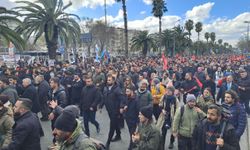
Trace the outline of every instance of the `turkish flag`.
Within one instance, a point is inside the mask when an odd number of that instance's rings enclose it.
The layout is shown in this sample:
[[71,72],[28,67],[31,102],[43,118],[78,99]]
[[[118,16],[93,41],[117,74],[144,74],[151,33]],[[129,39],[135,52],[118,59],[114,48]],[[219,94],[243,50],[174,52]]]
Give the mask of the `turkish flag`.
[[168,63],[167,59],[164,54],[163,52],[162,54],[163,66],[163,70],[167,70],[168,68]]

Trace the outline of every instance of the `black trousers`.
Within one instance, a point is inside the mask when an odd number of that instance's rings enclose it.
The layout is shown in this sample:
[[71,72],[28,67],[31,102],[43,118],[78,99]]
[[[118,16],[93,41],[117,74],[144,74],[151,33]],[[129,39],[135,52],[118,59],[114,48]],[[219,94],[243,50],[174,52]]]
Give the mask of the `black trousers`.
[[42,116],[42,118],[46,118],[47,119],[49,114],[49,110],[50,111],[48,106],[47,101],[42,100],[38,101],[40,102],[40,108]]
[[132,140],[132,134],[134,134],[136,130],[137,125],[136,122],[134,122],[132,123],[131,121],[127,120],[126,121],[130,135],[130,141],[129,148],[127,149],[132,150],[133,146],[134,146]]
[[119,122],[119,116],[109,116],[110,118],[110,127],[108,137],[107,144],[109,145],[113,137],[115,130],[116,132],[116,136],[120,136],[121,134]]
[[85,134],[88,136],[90,136],[89,127],[89,122],[90,122],[95,125],[96,129],[100,128],[99,127],[99,123],[96,121],[95,117],[96,119],[96,113],[95,111],[87,110],[88,111],[83,111],[83,117],[84,121],[82,122],[84,122]]
[[242,103],[245,107],[245,109],[246,113],[250,115],[250,108],[249,103],[250,99],[244,99],[243,101],[243,99],[239,102]]
[[178,150],[192,150],[192,138],[186,137],[179,135],[178,140]]

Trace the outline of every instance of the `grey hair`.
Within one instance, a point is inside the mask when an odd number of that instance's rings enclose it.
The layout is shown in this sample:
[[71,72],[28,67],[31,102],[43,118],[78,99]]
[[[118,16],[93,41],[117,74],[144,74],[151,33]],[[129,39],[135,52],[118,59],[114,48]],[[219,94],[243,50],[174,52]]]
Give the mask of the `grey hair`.
[[25,81],[30,85],[32,82],[30,78],[26,78],[22,80]]

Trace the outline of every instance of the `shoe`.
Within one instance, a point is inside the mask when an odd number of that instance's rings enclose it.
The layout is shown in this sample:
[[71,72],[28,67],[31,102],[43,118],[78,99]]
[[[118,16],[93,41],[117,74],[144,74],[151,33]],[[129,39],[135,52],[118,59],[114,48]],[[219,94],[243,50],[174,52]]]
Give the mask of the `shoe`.
[[173,145],[174,147],[173,143],[170,143],[168,148],[171,149],[173,149]]
[[100,127],[98,125],[97,130],[96,128],[98,135],[100,132]]
[[49,121],[49,119],[47,118],[41,117],[40,120],[43,121]]
[[111,144],[107,143],[105,145],[105,150],[109,150],[110,149],[110,145]]
[[115,138],[114,138],[110,141],[113,142],[120,141],[121,140],[121,136],[117,136],[116,134]]

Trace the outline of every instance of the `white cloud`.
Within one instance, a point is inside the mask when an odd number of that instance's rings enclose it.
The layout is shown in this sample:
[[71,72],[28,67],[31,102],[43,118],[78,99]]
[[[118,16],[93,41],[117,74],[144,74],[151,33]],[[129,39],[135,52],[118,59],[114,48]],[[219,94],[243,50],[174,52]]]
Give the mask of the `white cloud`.
[[[123,20],[123,11],[121,8],[118,12],[117,16],[113,17],[114,16],[107,15],[107,22],[110,23],[118,22]],[[102,17],[98,19],[94,19],[96,20],[100,20],[104,21],[105,20],[105,16]]]
[[[64,0],[62,1],[66,4],[71,1],[72,3],[72,7],[69,9],[76,10],[82,7],[96,8],[98,6],[104,6],[104,0]],[[19,0],[0,0],[0,4],[6,4],[10,3],[14,6],[17,5],[13,2],[17,1],[21,1]],[[108,6],[110,6],[114,4],[115,2],[115,0],[106,0],[107,7]],[[27,1],[33,2],[36,0],[29,0]],[[6,6],[4,5],[0,5],[1,6]]]
[[146,11],[141,11],[140,14],[142,15],[146,14]]
[[204,25],[203,30],[201,34],[202,38],[204,38],[204,33],[207,32],[215,32],[216,34],[216,40],[221,39],[225,42],[225,41],[233,45],[236,45],[238,40],[242,35],[246,34],[247,30],[247,24],[244,23],[244,21],[249,20],[250,16],[250,12],[246,12],[241,14],[232,19],[223,19],[219,18],[212,23]]
[[[158,32],[159,25],[159,21],[158,18],[151,16],[149,16],[142,20],[138,20],[130,21],[128,23],[128,29],[146,30],[149,30],[150,33]],[[174,27],[180,18],[179,16],[163,16],[162,21],[162,30],[169,28],[170,28]],[[116,22],[118,23],[114,23],[114,25],[119,27],[123,27],[123,22]]]
[[193,9],[192,10],[188,10],[186,13],[186,19],[190,19],[196,22],[198,21],[202,21],[201,22],[209,18],[210,16],[210,12],[212,8],[214,5],[214,3],[210,2],[206,3],[205,4],[193,7]]
[[152,4],[152,0],[143,0],[143,2],[147,5],[151,5]]

